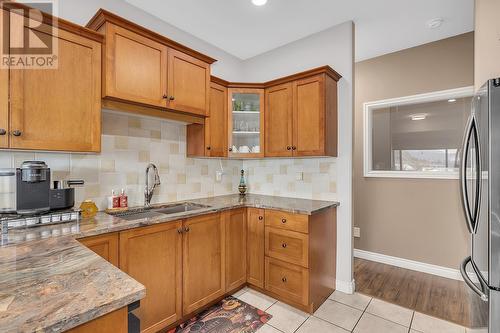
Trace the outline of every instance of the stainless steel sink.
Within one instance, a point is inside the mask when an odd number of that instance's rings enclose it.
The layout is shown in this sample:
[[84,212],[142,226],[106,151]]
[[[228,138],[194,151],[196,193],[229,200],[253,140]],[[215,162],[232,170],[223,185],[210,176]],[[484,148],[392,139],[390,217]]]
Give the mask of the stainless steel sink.
[[186,202],[187,203],[174,204],[170,206],[158,209],[153,209],[155,213],[156,212],[168,215],[169,214],[174,214],[178,213],[185,212],[202,209],[211,207],[209,206]]
[[147,207],[133,208],[128,210],[124,212],[108,213],[108,214],[130,221],[142,219],[147,218],[155,218],[163,216],[167,216],[173,214],[209,208],[210,206],[187,202],[172,204],[168,205]]

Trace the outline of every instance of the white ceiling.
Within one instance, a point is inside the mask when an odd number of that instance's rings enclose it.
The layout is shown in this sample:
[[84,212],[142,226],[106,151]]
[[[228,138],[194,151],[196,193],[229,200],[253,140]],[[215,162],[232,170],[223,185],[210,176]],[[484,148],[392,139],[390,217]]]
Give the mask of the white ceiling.
[[[356,60],[361,60],[441,39],[473,30],[473,0],[268,0],[267,6],[255,7],[250,0],[124,0],[129,3],[187,32],[216,46],[241,59],[247,59],[299,39],[352,19],[356,24]],[[440,28],[434,30],[427,28],[426,21],[441,16],[445,21]]]

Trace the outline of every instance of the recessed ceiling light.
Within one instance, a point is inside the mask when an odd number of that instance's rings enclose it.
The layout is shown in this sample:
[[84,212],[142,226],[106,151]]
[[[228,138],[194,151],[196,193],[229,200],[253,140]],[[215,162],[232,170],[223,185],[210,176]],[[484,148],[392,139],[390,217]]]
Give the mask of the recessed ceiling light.
[[415,121],[422,120],[426,119],[426,114],[414,114],[410,116],[411,118],[411,120]]
[[440,28],[444,21],[442,18],[435,18],[430,20],[426,22],[426,24],[428,28],[433,29]]
[[449,103],[453,103],[456,102],[456,99],[453,98],[448,100]]
[[252,0],[252,3],[257,6],[262,6],[266,4],[267,2],[267,0]]

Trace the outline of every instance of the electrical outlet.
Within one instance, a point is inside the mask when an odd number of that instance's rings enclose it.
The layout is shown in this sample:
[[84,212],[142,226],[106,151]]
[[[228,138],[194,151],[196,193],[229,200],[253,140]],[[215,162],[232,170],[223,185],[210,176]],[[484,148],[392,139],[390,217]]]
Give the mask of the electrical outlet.
[[296,180],[298,181],[302,181],[303,179],[303,172],[297,172],[296,175]]
[[355,238],[360,238],[360,228],[358,227],[354,227],[353,230],[353,234]]
[[221,171],[216,171],[216,182],[221,182],[222,180],[222,176],[225,174]]

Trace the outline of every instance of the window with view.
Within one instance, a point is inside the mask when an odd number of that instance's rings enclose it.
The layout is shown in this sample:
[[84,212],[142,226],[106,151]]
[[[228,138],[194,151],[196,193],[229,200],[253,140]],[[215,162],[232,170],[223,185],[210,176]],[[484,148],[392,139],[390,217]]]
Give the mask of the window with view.
[[472,88],[463,88],[445,92],[441,92],[365,104],[365,176],[382,177],[453,178],[458,177],[459,157],[464,129],[471,109]]

